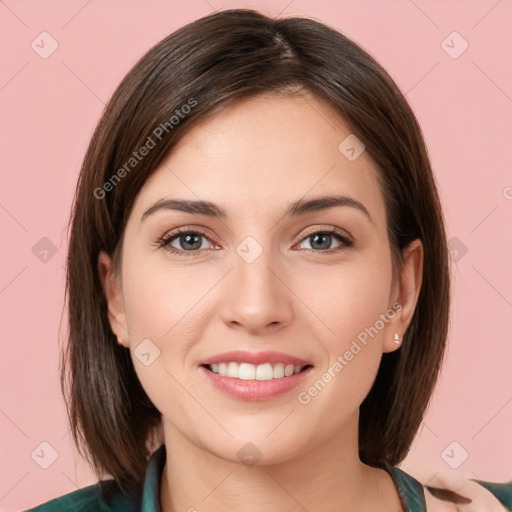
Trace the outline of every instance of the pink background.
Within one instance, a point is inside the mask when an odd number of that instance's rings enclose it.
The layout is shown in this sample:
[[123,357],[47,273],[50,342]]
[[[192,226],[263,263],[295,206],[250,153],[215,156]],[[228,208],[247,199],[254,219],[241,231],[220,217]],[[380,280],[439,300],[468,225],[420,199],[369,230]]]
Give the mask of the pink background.
[[[425,483],[437,474],[501,481],[512,479],[512,265],[512,173],[512,122],[512,4],[509,0],[453,1],[398,0],[392,1],[277,0],[264,2],[224,2],[217,0],[163,1],[6,1],[0,3],[1,172],[0,211],[2,244],[0,286],[2,355],[1,360],[0,434],[1,465],[0,510],[21,510],[95,482],[93,475],[72,448],[58,377],[59,324],[63,302],[66,226],[80,163],[104,105],[123,76],[142,54],[175,29],[218,8],[253,7],[270,14],[305,15],[329,23],[363,46],[390,72],[414,109],[424,133],[439,184],[449,235],[453,248],[459,248],[452,265],[455,286],[449,349],[443,373],[424,424],[403,467]],[[45,470],[30,455],[44,442],[51,444],[59,457]],[[30,47],[33,41],[48,50],[52,41],[40,33],[47,32],[58,42],[58,49],[45,60]],[[470,46],[458,58],[451,57],[463,49],[463,40],[455,34],[442,43],[455,30]],[[470,456],[456,469],[451,468],[461,462],[466,451]]]

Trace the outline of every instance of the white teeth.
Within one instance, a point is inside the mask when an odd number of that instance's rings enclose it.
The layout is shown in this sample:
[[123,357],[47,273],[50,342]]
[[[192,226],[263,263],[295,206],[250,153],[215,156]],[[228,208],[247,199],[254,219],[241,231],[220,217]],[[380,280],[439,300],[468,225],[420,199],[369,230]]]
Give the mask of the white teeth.
[[281,378],[285,376],[284,369],[284,364],[280,363],[279,363],[275,365],[273,369],[273,378]]
[[239,366],[238,367],[238,371],[236,375],[227,375],[233,377],[237,377],[243,380],[254,380],[256,377],[256,368],[254,365],[246,363],[242,363],[239,365],[236,363],[230,363],[230,366],[233,365]]
[[264,363],[266,364],[258,365],[256,368],[256,380],[272,380],[273,378],[273,368],[271,364],[269,363]]
[[295,366],[291,364],[278,363],[274,365],[270,363],[265,363],[257,366],[252,364],[246,363],[228,362],[226,363],[215,363],[208,366],[211,371],[220,375],[243,380],[257,380],[264,381],[291,376],[302,371],[303,367],[299,365]]
[[229,362],[227,365],[226,376],[228,377],[239,378],[239,367],[238,363],[234,362]]

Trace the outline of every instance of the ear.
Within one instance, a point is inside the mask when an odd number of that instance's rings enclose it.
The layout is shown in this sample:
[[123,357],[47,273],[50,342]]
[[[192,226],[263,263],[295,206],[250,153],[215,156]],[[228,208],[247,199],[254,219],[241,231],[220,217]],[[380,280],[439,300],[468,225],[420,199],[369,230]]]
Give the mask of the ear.
[[122,293],[121,281],[120,277],[113,270],[112,258],[105,252],[101,251],[98,258],[98,270],[100,277],[107,302],[109,322],[112,330],[117,337],[119,342],[126,347],[129,346],[129,340],[128,331]]
[[[421,287],[423,272],[423,246],[420,240],[416,239],[407,246],[404,250],[402,264],[393,289],[392,297],[394,297],[391,308],[395,311],[395,315],[390,321],[385,332],[385,336],[383,342],[383,352],[392,352],[400,347],[404,335],[410,323],[415,310]],[[399,337],[398,344],[394,339],[394,333],[398,333]]]

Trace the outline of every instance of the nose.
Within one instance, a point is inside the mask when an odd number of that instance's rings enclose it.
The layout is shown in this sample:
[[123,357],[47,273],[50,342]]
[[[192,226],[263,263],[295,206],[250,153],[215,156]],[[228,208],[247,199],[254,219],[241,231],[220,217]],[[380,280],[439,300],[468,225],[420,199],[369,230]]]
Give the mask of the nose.
[[256,260],[250,263],[235,254],[234,267],[227,277],[222,297],[221,314],[223,321],[231,328],[242,330],[254,335],[273,333],[289,325],[293,317],[292,291],[288,288],[282,267],[275,258],[272,258],[271,251],[264,250]]

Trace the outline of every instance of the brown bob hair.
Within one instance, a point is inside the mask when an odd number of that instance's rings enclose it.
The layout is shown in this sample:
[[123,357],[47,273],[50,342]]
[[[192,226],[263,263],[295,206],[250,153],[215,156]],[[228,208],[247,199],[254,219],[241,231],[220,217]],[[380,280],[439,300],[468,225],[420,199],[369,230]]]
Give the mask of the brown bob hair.
[[[82,165],[72,211],[67,265],[66,298],[69,331],[66,345],[61,354],[61,386],[66,402],[72,435],[79,452],[85,456],[100,480],[108,473],[124,488],[142,483],[147,462],[156,445],[162,417],[141,386],[133,366],[129,350],[117,344],[108,320],[106,300],[98,269],[98,255],[102,249],[113,256],[116,266],[127,220],[138,191],[179,139],[199,121],[216,113],[230,103],[262,93],[278,93],[299,87],[328,102],[361,141],[378,167],[380,184],[386,205],[387,224],[394,271],[400,270],[403,249],[414,239],[421,239],[424,251],[423,280],[416,308],[400,350],[384,354],[373,386],[360,407],[359,442],[360,460],[375,467],[399,464],[407,454],[424,415],[442,363],[449,323],[450,287],[449,255],[440,201],[421,130],[411,108],[388,73],[361,47],[334,29],[312,19],[295,17],[275,19],[249,9],[219,11],[182,27],[149,50],[126,75],[108,103],[94,133]],[[155,145],[134,165],[126,166],[137,150],[148,144],[149,137]]]

